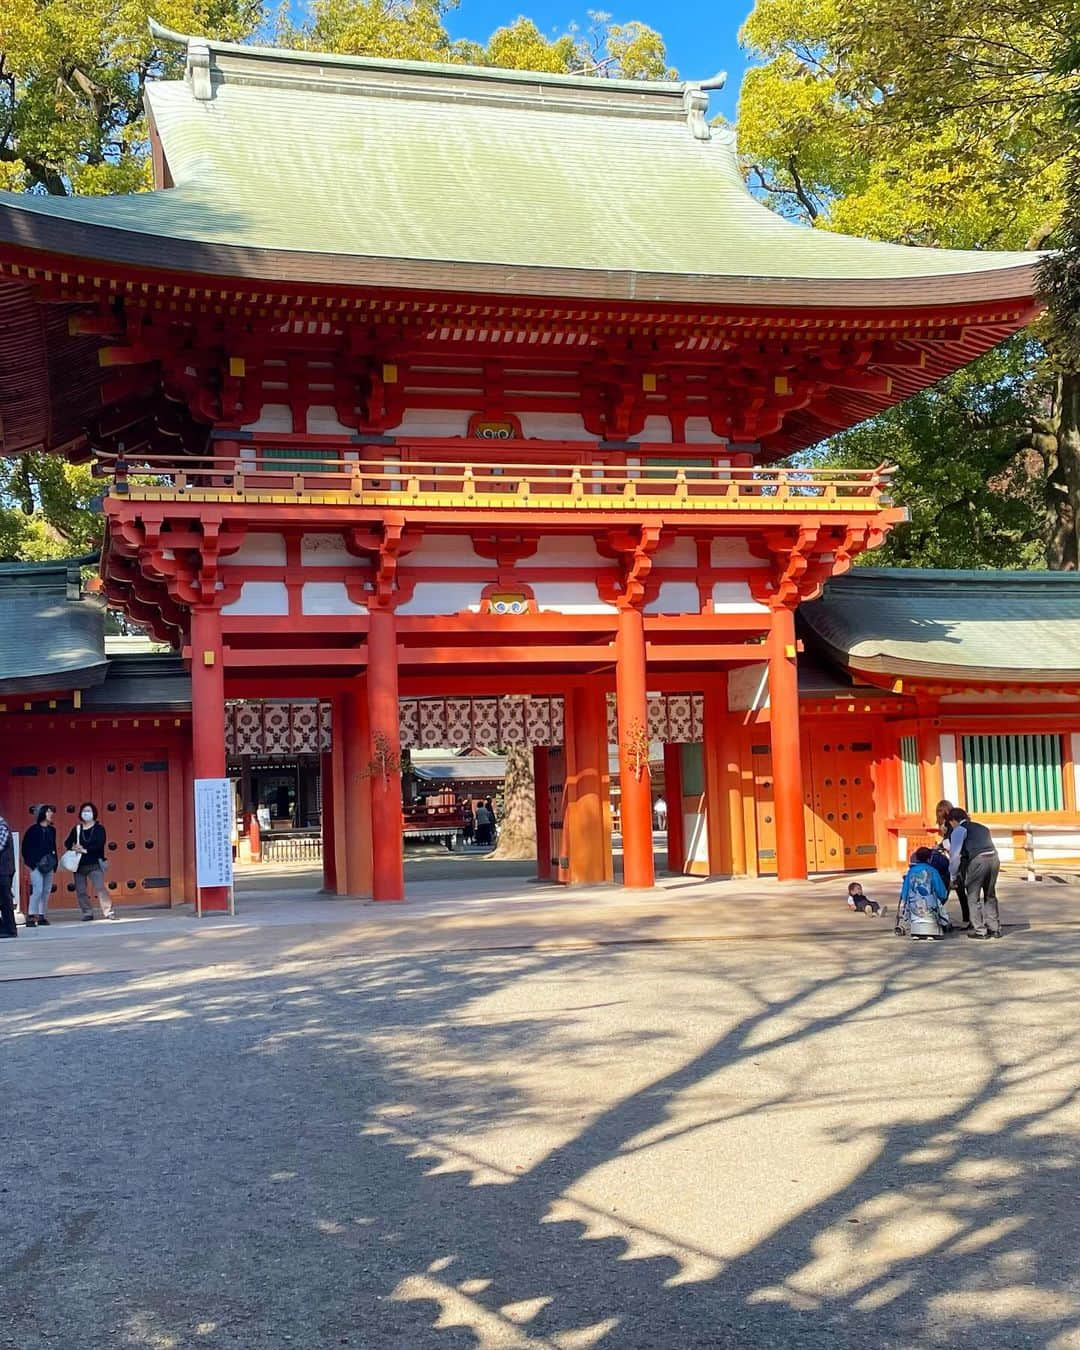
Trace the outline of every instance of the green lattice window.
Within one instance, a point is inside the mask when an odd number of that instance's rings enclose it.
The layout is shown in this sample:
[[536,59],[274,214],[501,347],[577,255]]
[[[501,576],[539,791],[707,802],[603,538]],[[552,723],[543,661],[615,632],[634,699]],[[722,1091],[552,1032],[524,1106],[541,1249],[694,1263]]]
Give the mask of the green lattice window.
[[1058,734],[963,736],[962,749],[966,806],[971,814],[1021,812],[1031,813],[1061,811],[1064,807],[1063,757],[1062,739]]
[[902,736],[900,740],[900,756],[902,772],[902,791],[903,809],[906,814],[919,814],[923,806],[917,737],[913,736]]

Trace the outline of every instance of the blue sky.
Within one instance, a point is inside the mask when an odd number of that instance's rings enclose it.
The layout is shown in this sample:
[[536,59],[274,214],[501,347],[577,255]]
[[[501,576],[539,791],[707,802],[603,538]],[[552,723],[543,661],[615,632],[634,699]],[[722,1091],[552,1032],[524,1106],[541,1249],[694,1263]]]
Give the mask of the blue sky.
[[[665,4],[658,0],[631,0],[626,7],[593,2],[591,7],[609,12],[616,23],[637,19],[657,29],[665,39],[670,61],[685,79],[707,79],[721,69],[729,74],[727,89],[710,95],[710,111],[734,118],[739,82],[748,62],[737,44],[737,31],[752,7],[752,0],[715,0],[710,4],[678,2]],[[458,8],[447,15],[445,21],[452,36],[485,41],[492,31],[523,13],[534,20],[541,30],[550,36],[565,31],[572,22],[587,26],[588,4],[578,7],[566,0],[500,0],[462,0]]]

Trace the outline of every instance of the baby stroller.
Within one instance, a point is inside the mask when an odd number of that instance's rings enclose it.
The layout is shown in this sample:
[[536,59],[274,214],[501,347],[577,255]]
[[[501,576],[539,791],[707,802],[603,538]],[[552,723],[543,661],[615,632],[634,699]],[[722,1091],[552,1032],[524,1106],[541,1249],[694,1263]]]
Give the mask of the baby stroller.
[[899,936],[907,935],[916,940],[940,940],[951,926],[944,908],[947,892],[946,885],[928,857],[930,850],[920,849],[916,853],[903,880],[897,911],[894,931]]

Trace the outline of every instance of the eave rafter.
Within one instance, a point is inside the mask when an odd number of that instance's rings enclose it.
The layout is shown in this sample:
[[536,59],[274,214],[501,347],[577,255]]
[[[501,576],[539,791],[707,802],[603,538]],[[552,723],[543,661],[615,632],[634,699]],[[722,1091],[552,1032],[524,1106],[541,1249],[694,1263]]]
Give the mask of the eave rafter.
[[[640,436],[650,416],[668,419],[674,442],[684,438],[688,418],[705,418],[714,435],[774,459],[871,415],[961,365],[1026,323],[1034,313],[1030,300],[902,309],[808,311],[743,305],[694,310],[674,305],[599,302],[594,305],[515,296],[430,295],[234,283],[159,272],[134,276],[117,266],[44,258],[9,247],[0,258],[0,275],[30,288],[36,303],[70,309],[68,340],[97,354],[102,412],[86,419],[87,442],[138,449],[171,435],[198,451],[210,428],[250,426],[282,379],[297,431],[315,395],[333,407],[340,424],[359,433],[382,434],[399,423],[408,409],[475,410],[491,417],[572,409],[599,441],[623,442]],[[143,409],[124,437],[105,418],[118,405]],[[309,372],[328,365],[328,391]]]

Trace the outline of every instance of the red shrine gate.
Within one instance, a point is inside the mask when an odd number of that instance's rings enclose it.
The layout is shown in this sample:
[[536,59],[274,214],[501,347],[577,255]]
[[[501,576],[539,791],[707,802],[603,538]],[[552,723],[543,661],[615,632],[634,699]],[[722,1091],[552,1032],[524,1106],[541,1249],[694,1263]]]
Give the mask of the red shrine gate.
[[[719,872],[754,869],[746,842],[774,829],[777,875],[801,878],[808,868],[794,610],[905,516],[888,495],[888,471],[796,470],[770,465],[934,382],[1022,327],[1034,315],[1032,257],[901,248],[798,228],[773,216],[744,191],[731,136],[708,125],[705,89],[257,50],[160,33],[189,47],[184,80],[148,87],[157,190],[121,201],[16,199],[0,206],[0,420],[6,453],[39,446],[94,463],[108,484],[102,578],[110,602],[184,653],[192,675],[192,773],[203,778],[225,773],[225,698],[321,699],[333,703],[335,734],[328,784],[339,890],[402,898],[399,697],[557,695],[564,700],[563,754],[546,757],[551,800],[558,798],[558,866],[569,881],[607,877],[607,697],[615,694],[626,885],[652,885],[651,802],[647,773],[648,692],[701,691],[707,868]],[[755,713],[754,745],[766,727],[772,763],[760,782],[761,830],[747,826],[748,733],[727,686],[748,665],[764,665],[769,705]],[[851,744],[820,765],[816,741],[809,758],[818,819],[850,813]],[[615,218],[579,189],[585,164],[621,203]],[[442,120],[445,154],[422,156],[433,116]],[[814,862],[836,851],[826,830],[811,837]],[[313,98],[327,136],[310,140]],[[380,149],[356,163],[358,137]]]

